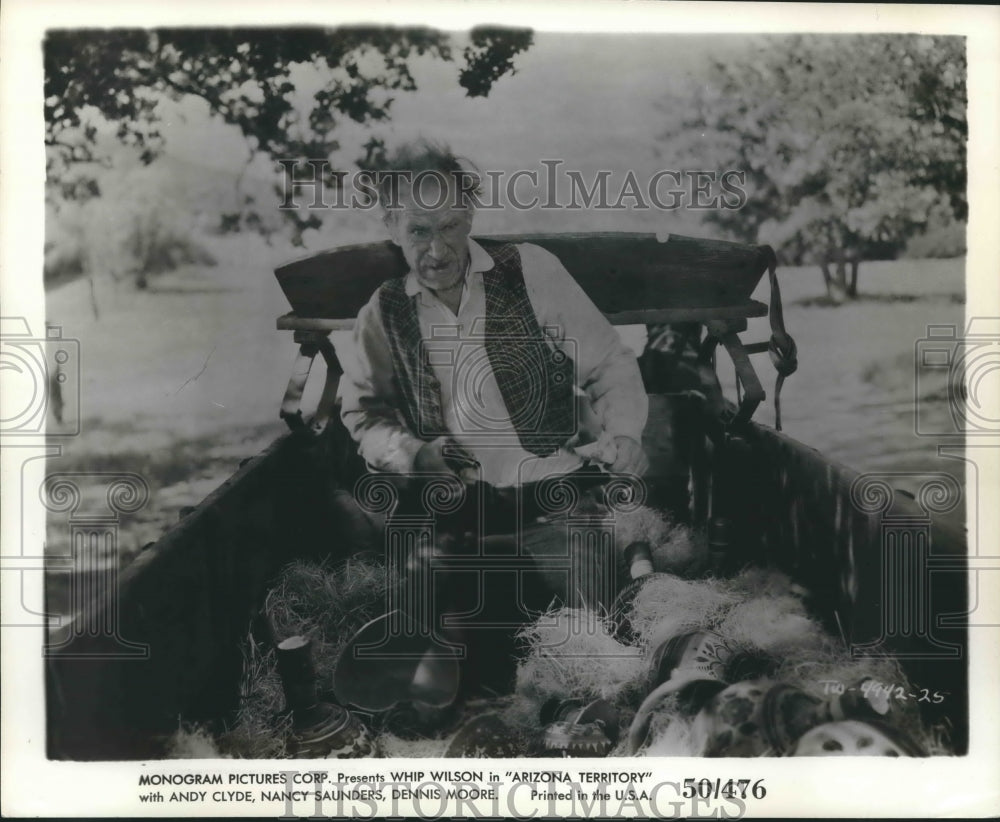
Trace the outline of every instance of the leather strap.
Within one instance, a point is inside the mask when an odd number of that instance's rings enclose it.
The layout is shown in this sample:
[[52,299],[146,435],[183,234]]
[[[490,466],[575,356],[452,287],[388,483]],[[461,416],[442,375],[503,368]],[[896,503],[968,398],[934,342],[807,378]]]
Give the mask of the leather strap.
[[323,388],[317,408],[309,427],[310,433],[315,436],[319,436],[325,429],[334,412],[340,378],[343,372],[333,346],[328,337],[324,337],[319,345],[322,354],[326,365],[326,374]]
[[719,342],[725,347],[735,367],[738,410],[734,418],[726,422],[726,428],[735,428],[750,420],[759,403],[765,399],[766,395],[748,355],[767,350],[777,374],[774,397],[776,430],[782,430],[780,396],[785,378],[797,370],[797,345],[785,329],[780,289],[776,271],[777,260],[772,249],[763,247],[766,252],[770,289],[769,317],[771,336],[767,343],[743,343],[737,334],[747,328],[746,318],[709,320],[705,323],[708,334],[699,351],[699,359],[706,362]]
[[776,272],[776,258],[773,251],[768,248],[770,255],[768,266],[770,289],[770,297],[769,318],[771,330],[771,336],[768,346],[768,352],[772,363],[777,373],[774,398],[775,412],[775,427],[778,431],[782,430],[781,417],[780,394],[785,378],[795,372],[798,366],[797,355],[797,346],[794,340],[787,332],[784,325],[782,304],[779,285]]
[[730,328],[724,331],[714,332],[729,354],[735,368],[737,376],[737,389],[742,386],[743,392],[739,399],[736,417],[730,423],[730,427],[737,427],[749,421],[760,402],[764,400],[766,395],[746,350],[736,331]]
[[[334,348],[327,334],[322,332],[296,331],[294,340],[301,345],[281,406],[279,415],[293,431],[308,430],[311,435],[318,436],[325,430],[334,410],[339,379],[343,372]],[[326,367],[325,381],[316,412],[307,426],[301,410],[301,402],[316,354],[322,353]]]

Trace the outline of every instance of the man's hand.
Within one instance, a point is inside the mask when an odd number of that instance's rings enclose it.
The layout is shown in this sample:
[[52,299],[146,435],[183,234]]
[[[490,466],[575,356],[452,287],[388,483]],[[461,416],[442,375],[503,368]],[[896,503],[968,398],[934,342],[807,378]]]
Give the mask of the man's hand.
[[425,443],[418,451],[414,459],[414,470],[420,473],[443,473],[457,475],[463,482],[470,483],[475,482],[478,477],[478,462],[464,449],[450,437],[443,436]]
[[628,436],[615,436],[614,441],[617,451],[615,461],[607,467],[611,473],[626,474],[632,474],[638,476],[642,476],[648,468],[648,460],[643,450],[641,443]]

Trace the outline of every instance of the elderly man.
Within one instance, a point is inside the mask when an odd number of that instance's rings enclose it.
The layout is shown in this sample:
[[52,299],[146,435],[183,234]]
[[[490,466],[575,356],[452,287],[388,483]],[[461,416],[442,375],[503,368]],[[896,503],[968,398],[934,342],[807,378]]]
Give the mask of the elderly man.
[[[477,522],[478,536],[517,532],[538,513],[538,485],[561,477],[586,490],[612,474],[642,475],[647,465],[641,444],[648,403],[635,356],[554,255],[533,244],[491,244],[489,249],[470,239],[475,201],[459,161],[447,150],[424,143],[402,150],[378,188],[385,227],[410,267],[406,276],[384,282],[359,314],[354,333],[356,357],[345,361],[341,388],[342,418],[370,469],[404,475],[453,474],[487,492],[486,504],[465,506],[476,518],[483,512],[490,523]],[[573,600],[572,584],[520,580],[506,588],[500,574],[487,586],[485,570],[478,584],[457,584],[438,602],[439,610],[476,611],[495,627],[558,599]],[[548,536],[521,539],[519,547],[534,557],[567,551],[554,531]],[[502,655],[503,639],[494,632],[485,644]],[[497,602],[506,603],[506,613],[498,613]]]
[[[462,466],[476,466],[481,480],[496,488],[520,486],[580,470],[585,460],[572,445],[597,440],[607,471],[640,475],[647,466],[640,442],[648,406],[635,356],[554,255],[533,244],[505,245],[487,250],[470,238],[475,199],[460,181],[469,179],[456,158],[448,151],[421,143],[397,154],[393,169],[430,183],[417,192],[403,175],[385,175],[379,191],[385,226],[410,267],[406,277],[385,282],[359,314],[355,328],[356,360],[346,362],[341,391],[342,418],[370,467],[388,472],[462,472]],[[447,190],[422,192],[442,183]]]

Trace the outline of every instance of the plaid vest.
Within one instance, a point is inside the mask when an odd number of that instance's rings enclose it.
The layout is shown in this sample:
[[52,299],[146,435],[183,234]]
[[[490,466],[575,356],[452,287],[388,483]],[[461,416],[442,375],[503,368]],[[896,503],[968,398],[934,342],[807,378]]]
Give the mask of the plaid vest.
[[[494,268],[483,273],[486,310],[484,344],[496,382],[523,449],[538,456],[549,456],[576,433],[575,363],[565,352],[553,346],[540,327],[525,287],[519,253],[514,245],[504,244],[487,250],[494,262]],[[384,282],[379,288],[379,305],[393,360],[395,385],[402,402],[402,414],[409,428],[420,438],[429,440],[449,433],[445,428],[438,377],[434,374],[423,342],[414,298],[405,293],[405,278],[397,277]],[[464,376],[458,371],[452,378],[462,382]]]

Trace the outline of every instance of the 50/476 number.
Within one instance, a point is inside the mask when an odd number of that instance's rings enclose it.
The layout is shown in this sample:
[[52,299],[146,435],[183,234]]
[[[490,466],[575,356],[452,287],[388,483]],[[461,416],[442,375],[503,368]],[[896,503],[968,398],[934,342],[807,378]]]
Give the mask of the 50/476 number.
[[749,779],[730,779],[724,782],[721,778],[713,779],[704,778],[699,780],[689,778],[684,780],[682,795],[685,798],[692,798],[696,796],[703,799],[716,798],[737,798],[746,799],[748,795],[756,799],[763,799],[766,795],[766,790],[763,778],[753,781]]

